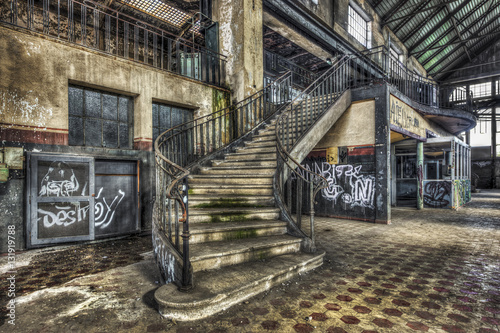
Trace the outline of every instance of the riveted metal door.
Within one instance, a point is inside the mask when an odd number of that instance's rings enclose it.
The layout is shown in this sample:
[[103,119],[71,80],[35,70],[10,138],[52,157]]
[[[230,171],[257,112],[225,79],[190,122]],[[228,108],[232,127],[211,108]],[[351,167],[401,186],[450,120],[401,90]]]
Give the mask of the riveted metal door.
[[28,153],[28,210],[29,214],[28,223],[28,247],[65,242],[88,240],[94,239],[94,165],[94,159],[90,157],[83,157]]

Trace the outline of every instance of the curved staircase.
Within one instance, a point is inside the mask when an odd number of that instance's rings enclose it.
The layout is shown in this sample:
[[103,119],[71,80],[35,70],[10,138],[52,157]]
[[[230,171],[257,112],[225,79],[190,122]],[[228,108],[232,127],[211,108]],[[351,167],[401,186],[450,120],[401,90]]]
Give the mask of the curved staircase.
[[276,148],[275,122],[274,120],[243,146],[228,154],[221,160],[212,160],[210,167],[201,168],[198,174],[188,176],[189,185],[190,261],[193,272],[194,289],[186,293],[178,291],[176,286],[169,284],[162,286],[155,294],[161,315],[178,320],[194,320],[203,318],[264,291],[300,273],[316,268],[322,264],[324,253],[311,254],[302,252],[303,238],[295,237],[287,234],[287,222],[280,220],[280,209],[276,207],[273,192],[273,178],[276,168]]

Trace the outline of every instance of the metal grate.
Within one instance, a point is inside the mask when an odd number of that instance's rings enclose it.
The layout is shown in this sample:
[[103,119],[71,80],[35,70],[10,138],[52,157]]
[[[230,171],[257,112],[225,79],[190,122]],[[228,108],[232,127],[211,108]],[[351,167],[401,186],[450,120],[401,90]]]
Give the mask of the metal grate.
[[180,28],[190,19],[190,15],[180,10],[162,2],[158,0],[122,0],[122,2],[130,6],[140,10],[150,15],[165,21],[170,24],[178,28]]

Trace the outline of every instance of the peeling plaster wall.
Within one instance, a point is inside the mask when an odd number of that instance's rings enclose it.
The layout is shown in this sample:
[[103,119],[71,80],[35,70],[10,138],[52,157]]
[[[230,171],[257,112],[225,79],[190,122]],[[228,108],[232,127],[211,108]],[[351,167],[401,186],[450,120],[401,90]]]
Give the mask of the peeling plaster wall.
[[127,95],[134,96],[134,138],[152,138],[152,99],[188,107],[197,110],[195,116],[212,113],[212,104],[213,88],[157,69],[72,46],[0,27],[0,57],[1,61],[0,66],[0,122],[3,126],[21,125],[66,132],[68,128],[68,84],[73,83]]
[[[209,114],[227,105],[228,92],[140,64],[106,55],[83,48],[0,26],[0,139],[2,145],[23,147],[25,151],[48,152],[81,156],[141,161],[140,178],[140,205],[141,231],[150,230],[154,189],[154,157],[151,151],[152,141],[152,101],[168,103],[195,109],[195,117]],[[75,84],[131,96],[134,98],[134,138],[137,150],[129,150],[68,146],[68,84]],[[16,225],[16,249],[25,249],[26,225],[26,176],[25,171],[15,173],[11,171],[12,178],[6,183],[0,184],[0,213],[3,218],[0,224],[0,233],[6,234],[6,225],[11,224]],[[0,253],[7,252],[6,243],[1,243]]]
[[262,0],[213,0],[213,19],[219,22],[220,28],[219,35],[221,53],[227,55],[227,62],[226,69],[227,81],[233,92],[233,101],[238,102],[258,91],[263,88],[263,50],[262,27]]

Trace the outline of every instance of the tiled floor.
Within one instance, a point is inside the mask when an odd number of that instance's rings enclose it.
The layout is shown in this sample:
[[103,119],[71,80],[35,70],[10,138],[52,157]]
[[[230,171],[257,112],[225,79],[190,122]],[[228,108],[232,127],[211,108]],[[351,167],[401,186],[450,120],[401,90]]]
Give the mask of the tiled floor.
[[[20,310],[18,325],[25,325],[26,332],[37,331],[57,332],[63,330],[92,332],[109,331],[160,332],[336,332],[500,332],[500,191],[484,191],[474,195],[471,203],[457,211],[399,208],[393,209],[392,225],[379,225],[362,222],[324,218],[317,218],[318,248],[327,251],[323,267],[273,289],[206,320],[188,323],[176,323],[161,318],[152,307],[151,296],[155,288],[154,265],[144,263],[145,285],[134,289],[134,281],[119,278],[137,265],[109,269],[140,260],[139,254],[148,250],[149,238],[133,239],[67,249],[50,254],[40,253],[22,272],[20,285],[21,305],[35,307],[50,303],[50,295],[41,294],[24,301],[36,288],[56,288],[75,276],[104,272],[78,279],[63,286],[92,287],[84,298],[75,300],[51,310],[68,315],[57,316],[57,327],[40,313],[36,312],[27,320],[28,311]],[[79,311],[69,312],[62,307],[86,302],[85,297],[97,297],[106,292],[105,302],[87,306]],[[142,302],[127,303],[134,291],[142,295]],[[114,279],[100,278],[100,287],[94,288],[95,278],[110,272]],[[55,294],[70,299],[72,294]],[[98,317],[106,309],[106,318]]]

